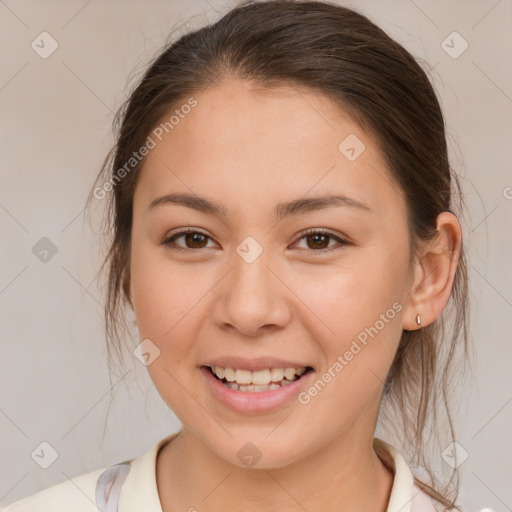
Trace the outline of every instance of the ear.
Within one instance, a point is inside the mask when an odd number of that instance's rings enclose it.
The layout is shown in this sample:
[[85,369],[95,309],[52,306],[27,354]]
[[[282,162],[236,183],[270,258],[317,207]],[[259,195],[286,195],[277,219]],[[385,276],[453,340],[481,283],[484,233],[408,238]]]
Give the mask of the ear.
[[[440,315],[446,306],[450,296],[462,246],[462,234],[460,224],[456,216],[449,212],[443,212],[437,216],[437,231],[432,241],[428,242],[422,249],[420,254],[414,265],[412,283],[403,318],[403,329],[409,331],[419,329],[434,322]],[[421,320],[420,326],[416,320],[419,313]]]

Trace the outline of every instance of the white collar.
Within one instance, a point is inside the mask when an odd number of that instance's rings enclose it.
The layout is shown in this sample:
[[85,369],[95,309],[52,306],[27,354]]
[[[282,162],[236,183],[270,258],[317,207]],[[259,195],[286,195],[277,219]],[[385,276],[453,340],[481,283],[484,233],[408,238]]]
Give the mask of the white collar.
[[[156,481],[156,465],[158,450],[176,437],[179,431],[157,442],[143,456],[124,462],[130,464],[130,470],[122,487],[120,494],[118,512],[127,512],[135,510],[144,510],[148,512],[162,512]],[[401,455],[395,448],[379,438],[374,438],[373,443],[374,450],[385,465],[394,475],[393,483],[388,506],[385,512],[426,512],[435,511],[433,504],[427,496],[416,486],[411,472],[406,462]]]

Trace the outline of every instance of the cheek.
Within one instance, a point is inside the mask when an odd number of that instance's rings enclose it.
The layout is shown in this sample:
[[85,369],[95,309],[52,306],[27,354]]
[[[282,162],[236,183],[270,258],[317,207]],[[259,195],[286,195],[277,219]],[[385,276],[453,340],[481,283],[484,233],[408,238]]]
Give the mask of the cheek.
[[403,262],[395,262],[378,255],[369,253],[360,258],[356,257],[344,266],[313,275],[305,274],[296,282],[300,283],[300,296],[305,298],[305,302],[335,332],[353,332],[375,322],[381,313],[385,313],[392,306],[394,302],[402,300],[402,294],[404,279]]
[[399,342],[402,330],[401,317],[403,308],[400,282],[404,279],[402,262],[384,258],[382,253],[378,259],[375,254],[368,258],[357,258],[357,262],[324,274],[313,279],[304,278],[298,295],[309,298],[305,303],[315,315],[308,327],[323,356],[322,367],[319,372],[318,379],[307,392],[303,400],[311,400],[311,416],[321,419],[320,424],[327,425],[332,419],[332,411],[336,409],[340,423],[348,423],[361,415],[368,404],[376,408],[380,400],[380,394]]
[[190,361],[194,360],[193,347],[188,341],[194,338],[190,322],[196,312],[192,305],[198,301],[194,287],[187,286],[187,278],[182,272],[170,271],[170,265],[163,265],[160,258],[155,257],[155,251],[141,249],[131,261],[133,296],[140,340],[151,340],[149,344],[154,358],[147,367],[148,373],[160,395],[171,409],[181,411],[182,406],[183,390],[180,384],[187,382],[187,375],[190,371]]
[[194,277],[193,269],[190,265],[178,266],[171,264],[165,253],[165,249],[157,248],[149,244],[138,243],[135,236],[130,267],[132,286],[133,300],[136,312],[140,334],[147,338],[159,340],[163,338],[178,325],[180,321],[204,292],[202,289],[204,282],[199,283]]
[[202,314],[199,301],[204,292],[197,283],[190,270],[184,266],[180,268],[170,264],[165,252],[150,245],[134,243],[131,262],[131,275],[134,305],[136,312],[140,340],[150,340],[156,347],[151,346],[154,354],[158,354],[147,367],[148,373],[160,395],[169,407],[180,417],[190,408],[188,394],[183,392],[184,388],[191,389],[190,376],[191,366],[195,360],[195,348],[191,342],[195,337],[196,330],[200,324],[196,319]]
[[406,277],[405,273],[408,255],[404,253],[384,250],[376,248],[366,248],[345,259],[342,266],[311,275],[304,274],[297,282],[301,284],[297,292],[313,315],[309,314],[310,321],[309,328],[314,337],[322,347],[326,367],[332,366],[339,355],[348,354],[345,359],[349,359],[350,372],[363,367],[367,369],[362,372],[355,371],[351,377],[358,379],[373,378],[367,368],[372,368],[378,376],[385,375],[398,345],[402,331],[401,322],[404,298],[402,294]]

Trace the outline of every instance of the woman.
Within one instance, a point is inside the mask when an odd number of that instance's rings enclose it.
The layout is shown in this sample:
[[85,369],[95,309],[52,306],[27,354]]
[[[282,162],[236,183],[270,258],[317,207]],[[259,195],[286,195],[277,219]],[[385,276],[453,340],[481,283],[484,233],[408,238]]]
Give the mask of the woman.
[[[436,417],[447,411],[445,382],[456,350],[466,348],[467,279],[461,229],[453,202],[458,183],[449,166],[442,112],[427,75],[408,52],[360,13],[328,2],[278,0],[243,4],[212,25],[187,34],[160,52],[118,115],[119,137],[94,186],[91,196],[108,199],[112,238],[106,262],[109,271],[106,319],[111,351],[122,349],[119,329],[125,303],[135,312],[140,341],[134,353],[146,366],[157,391],[183,424],[182,429],[155,444],[145,455],[60,483],[7,507],[5,511],[40,510],[74,510],[215,511],[235,509],[276,511],[321,510],[415,512],[456,509],[456,486],[442,488],[428,462],[426,444],[430,439],[446,449]],[[400,432],[401,451],[374,435],[379,419]],[[426,470],[427,478],[413,477],[402,451]]]

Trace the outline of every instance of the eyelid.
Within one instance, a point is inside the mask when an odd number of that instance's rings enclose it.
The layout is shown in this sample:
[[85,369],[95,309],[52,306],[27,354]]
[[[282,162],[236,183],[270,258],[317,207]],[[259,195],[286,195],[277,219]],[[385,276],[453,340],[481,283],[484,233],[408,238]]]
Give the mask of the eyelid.
[[192,249],[175,245],[171,247],[171,243],[176,239],[180,238],[180,237],[189,233],[196,233],[201,234],[212,241],[216,243],[214,239],[204,231],[200,228],[188,227],[183,228],[178,228],[165,236],[161,242],[160,241],[161,245],[165,246],[172,250],[177,251],[184,251],[188,252],[193,251],[198,252],[204,250],[211,249],[211,247],[208,247],[200,249]]
[[[300,249],[301,252],[305,252],[309,254],[321,255],[341,248],[342,247],[353,243],[346,237],[338,235],[331,231],[324,228],[310,228],[300,233],[292,245],[311,234],[321,234],[326,235],[338,241],[338,245],[329,248],[321,249]],[[172,239],[177,239],[188,233],[197,233],[201,234],[215,243],[217,243],[213,238],[200,228],[189,227],[177,228],[178,230],[164,237],[161,244],[175,251],[198,252],[213,248],[208,247],[197,249],[188,248],[179,246],[171,246]]]
[[338,245],[329,248],[314,250],[316,249],[301,249],[302,252],[310,253],[318,255],[322,255],[341,248],[347,245],[351,245],[352,243],[348,238],[337,234],[327,229],[323,228],[310,228],[306,230],[299,233],[298,237],[294,243],[295,244],[303,238],[309,235],[314,234],[321,234],[329,236],[333,239],[337,240]]

